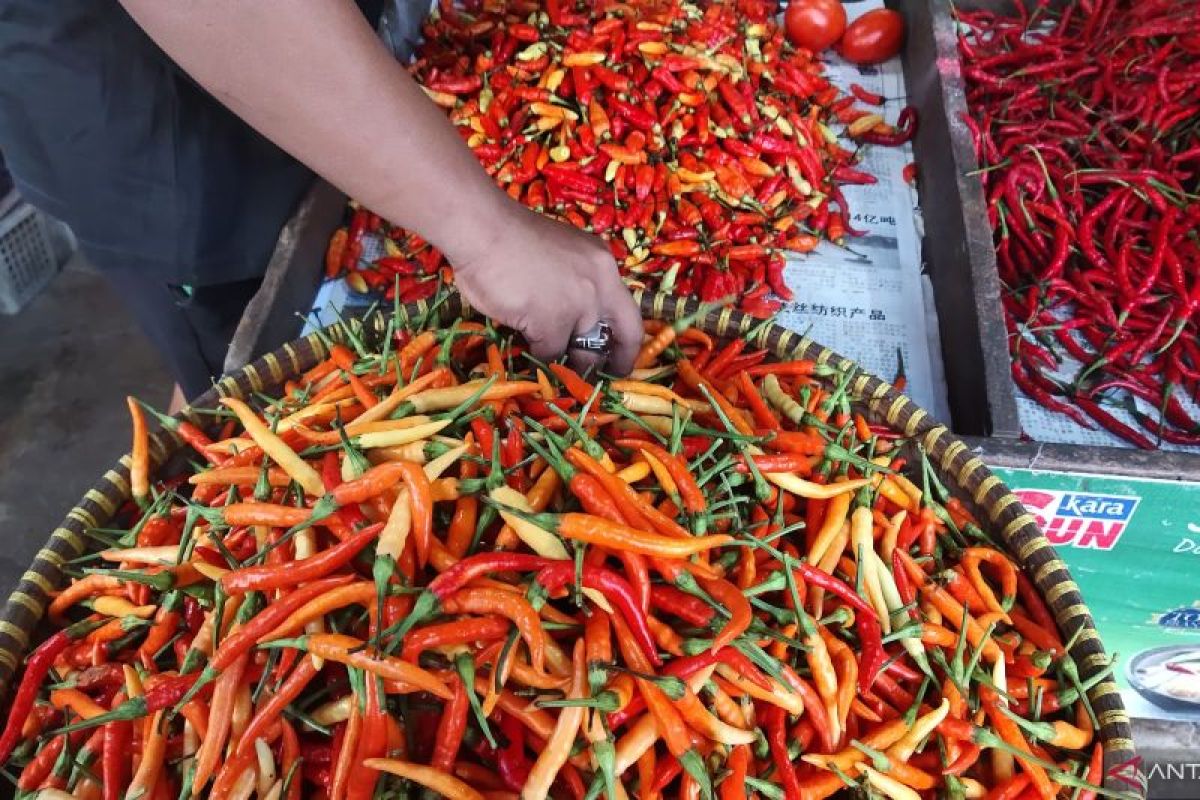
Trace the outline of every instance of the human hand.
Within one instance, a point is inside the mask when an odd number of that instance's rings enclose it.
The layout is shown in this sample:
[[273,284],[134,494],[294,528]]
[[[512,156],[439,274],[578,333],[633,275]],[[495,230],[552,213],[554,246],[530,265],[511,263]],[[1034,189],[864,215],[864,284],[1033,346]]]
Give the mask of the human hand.
[[[639,309],[620,279],[617,267],[607,246],[598,238],[513,204],[504,210],[500,224],[486,226],[490,231],[471,237],[448,255],[455,270],[455,282],[467,301],[482,313],[523,333],[535,357],[552,360],[566,351],[572,336],[588,332],[600,320],[609,323],[614,334],[606,369],[621,376],[631,371],[644,333]],[[573,366],[580,371],[602,366],[603,355],[573,349],[568,353]]]

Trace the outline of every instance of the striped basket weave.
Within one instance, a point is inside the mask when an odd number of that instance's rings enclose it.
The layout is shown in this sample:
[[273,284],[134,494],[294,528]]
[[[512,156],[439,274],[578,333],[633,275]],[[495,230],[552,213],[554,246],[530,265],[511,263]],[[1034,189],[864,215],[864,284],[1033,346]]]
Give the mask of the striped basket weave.
[[[871,422],[882,424],[920,444],[947,487],[970,507],[985,526],[996,533],[1042,593],[1064,634],[1082,629],[1071,652],[1085,681],[1109,663],[1089,612],[1072,577],[1017,497],[956,437],[888,383],[856,369],[850,361],[806,338],[776,325],[760,326],[759,321],[730,307],[711,312],[694,324],[720,339],[743,336],[756,328],[754,346],[766,348],[779,359],[808,359],[840,369],[857,370],[848,390]],[[53,533],[0,612],[0,709],[4,704],[9,684],[34,636],[50,597],[63,580],[62,566],[85,553],[88,528],[105,526],[130,496],[128,454],[85,494]],[[286,345],[224,378],[194,403],[195,408],[214,408],[221,397],[245,398],[255,392],[272,390],[326,358],[327,346],[316,333]],[[1110,678],[1099,683],[1088,695],[1101,724],[1100,736],[1105,746],[1106,774],[1130,763],[1135,758],[1130,725],[1115,682]],[[644,317],[675,321],[698,308],[694,300],[638,292]],[[473,313],[453,293],[432,310],[425,301],[405,309],[412,319],[433,312],[445,321]],[[152,463],[162,464],[183,444],[171,432],[161,430],[150,438]],[[362,320],[366,334],[383,332],[387,318],[378,313]],[[346,332],[341,323],[325,330],[330,339],[344,339]],[[205,420],[189,409],[182,416],[199,425]],[[1130,790],[1128,782],[1109,780],[1114,789]]]

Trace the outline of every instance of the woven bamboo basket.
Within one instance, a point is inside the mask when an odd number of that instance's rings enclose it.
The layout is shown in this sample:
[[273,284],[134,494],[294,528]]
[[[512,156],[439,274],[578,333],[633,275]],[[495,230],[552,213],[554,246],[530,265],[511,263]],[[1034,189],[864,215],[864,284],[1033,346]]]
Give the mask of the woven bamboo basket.
[[[1092,618],[1068,570],[1016,496],[956,436],[885,381],[861,371],[847,359],[801,335],[776,325],[761,326],[758,320],[729,307],[711,312],[694,324],[720,339],[743,336],[756,328],[754,346],[765,348],[779,359],[808,359],[840,369],[856,369],[849,391],[869,421],[886,426],[920,444],[948,489],[968,505],[983,525],[1000,536],[1008,550],[1034,582],[1052,610],[1065,639],[1082,627],[1071,652],[1085,681],[1107,667],[1108,661]],[[25,653],[34,640],[49,599],[63,581],[62,565],[86,553],[88,528],[105,526],[130,496],[128,454],[91,487],[52,534],[0,612],[0,709],[7,703],[7,691]],[[324,359],[329,349],[320,335],[313,334],[292,342],[225,377],[181,415],[199,425],[206,421],[192,410],[214,408],[221,397],[245,398],[256,392],[270,391]],[[1106,776],[1127,769],[1135,757],[1130,723],[1112,677],[1097,684],[1088,695],[1101,725],[1099,735],[1105,746]],[[664,295],[637,292],[644,318],[675,320],[697,310],[697,301]],[[431,306],[423,301],[405,309],[411,319],[433,313],[443,320],[475,314],[453,293]],[[150,438],[152,464],[164,464],[183,443],[169,431],[159,431]],[[377,312],[359,320],[365,334],[381,335],[387,318]],[[342,322],[325,330],[328,339],[345,340],[346,331]],[[1110,788],[1130,791],[1129,782],[1109,777]]]

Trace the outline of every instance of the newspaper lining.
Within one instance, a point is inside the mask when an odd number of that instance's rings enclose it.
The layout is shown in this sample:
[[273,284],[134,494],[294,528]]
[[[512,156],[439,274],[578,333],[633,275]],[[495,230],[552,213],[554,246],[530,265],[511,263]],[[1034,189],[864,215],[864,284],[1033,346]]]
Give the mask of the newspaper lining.
[[[865,236],[848,238],[845,248],[824,241],[810,255],[790,257],[784,275],[797,297],[780,312],[777,322],[790,329],[807,332],[812,339],[850,359],[881,378],[894,380],[902,357],[907,380],[906,394],[940,421],[950,422],[941,360],[938,327],[927,277],[922,274],[921,243],[923,228],[915,191],[902,179],[905,166],[914,160],[910,144],[900,147],[866,146],[861,168],[879,179],[874,185],[842,187],[850,209],[849,227],[865,232]],[[827,78],[846,92],[853,83],[888,98],[882,113],[893,122],[907,102],[904,76],[898,58],[870,68],[852,65],[831,53],[825,54]],[[851,18],[884,5],[873,0],[847,8]]]

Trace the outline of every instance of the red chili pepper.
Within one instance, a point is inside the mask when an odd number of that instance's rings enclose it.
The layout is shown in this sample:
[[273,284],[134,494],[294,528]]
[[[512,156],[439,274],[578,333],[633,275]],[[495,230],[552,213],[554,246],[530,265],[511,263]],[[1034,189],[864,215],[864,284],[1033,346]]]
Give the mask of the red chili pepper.
[[656,584],[651,587],[650,603],[652,607],[661,612],[672,614],[693,625],[707,627],[713,622],[715,615],[714,609],[703,601],[672,586]]
[[101,757],[101,771],[103,800],[116,800],[123,796],[123,789],[127,784],[130,777],[131,762],[129,757],[132,743],[132,733],[131,724],[126,721],[113,721],[104,726],[104,734]]
[[782,783],[786,800],[802,800],[804,796],[793,764],[789,754],[787,735],[787,714],[783,709],[771,704],[764,704],[760,706],[766,729],[766,736],[772,760],[778,780]]
[[861,185],[871,185],[878,182],[877,178],[873,175],[852,168],[845,165],[839,165],[833,169],[831,175],[832,179],[842,184]]
[[774,254],[768,264],[766,278],[767,284],[775,295],[785,301],[793,300],[794,295],[791,289],[786,284],[783,273],[786,263],[782,256]]
[[442,76],[435,79],[429,83],[429,88],[434,91],[452,94],[467,94],[479,91],[482,87],[482,77],[475,75],[457,77]]
[[263,566],[245,567],[225,573],[220,580],[222,586],[228,593],[240,593],[285,588],[304,582],[323,578],[348,563],[369,544],[376,539],[383,525],[377,524],[359,531],[343,541],[307,559],[280,566]]
[[218,465],[222,463],[224,459],[217,455],[210,453],[209,448],[213,443],[212,439],[193,423],[160,413],[148,406],[142,406],[164,427],[177,435],[197,453],[205,458],[210,464]]
[[579,171],[577,167],[564,164],[548,163],[541,170],[548,180],[564,188],[571,189],[587,194],[595,195],[600,193],[604,186],[602,182]]
[[[77,748],[89,734],[85,731],[77,731],[70,734],[61,734],[52,738],[24,767],[17,781],[17,788],[26,792],[31,792],[42,787],[49,778],[64,749],[69,741],[73,750]],[[65,779],[58,781],[58,786],[49,785],[45,788],[65,788]],[[9,724],[16,724],[20,721],[10,717]]]
[[718,82],[717,89],[719,94],[732,114],[736,117],[738,122],[749,123],[751,119],[750,105],[739,91],[731,79],[726,79]]
[[541,569],[554,562],[543,557],[524,553],[493,552],[477,554],[459,561],[439,575],[428,584],[426,591],[439,601],[443,600],[463,588],[475,578],[494,572],[524,572]]
[[676,757],[668,753],[659,759],[650,788],[650,794],[659,794],[682,773],[682,766]]
[[719,663],[725,664],[733,668],[743,677],[761,687],[769,690],[771,686],[770,680],[739,650],[730,646],[724,646],[717,649],[711,649],[699,655],[675,658],[663,669],[663,674],[685,679],[701,670]]
[[1104,428],[1110,432],[1144,450],[1152,450],[1156,449],[1155,445],[1145,436],[1119,420],[1111,414],[1103,409],[1096,402],[1077,394],[1073,400],[1082,410]]
[[612,205],[601,205],[593,215],[590,221],[590,225],[592,232],[599,234],[604,234],[611,230],[614,226],[616,213]]
[[[323,484],[327,492],[335,492],[343,484],[337,452],[330,451],[323,457],[321,475]],[[356,503],[352,501],[339,501],[340,505],[336,512],[341,519],[347,530],[353,530],[368,524],[368,520]]]
[[892,574],[900,597],[905,606],[909,606],[908,615],[911,619],[918,619],[915,606],[916,600],[916,592],[909,580],[907,572],[904,567],[899,551],[893,551],[892,562]]
[[649,164],[642,164],[634,167],[635,198],[640,201],[646,200],[649,196],[653,186],[654,176],[654,167]]
[[958,743],[960,750],[958,757],[941,771],[945,775],[961,776],[977,762],[982,751],[980,746],[970,741]]
[[362,237],[365,232],[368,215],[366,211],[360,208],[354,211],[349,224],[346,244],[343,250],[341,267],[345,271],[354,270],[362,253]]
[[664,88],[672,93],[677,95],[686,91],[685,87],[671,71],[663,66],[655,68],[652,72],[653,78],[659,82]]
[[726,763],[729,773],[718,786],[720,800],[739,800],[747,796],[746,789],[746,779],[751,758],[749,746],[745,745],[737,745],[732,748]]
[[352,771],[349,777],[346,794],[347,800],[369,800],[374,794],[379,775],[377,771],[361,766],[362,762],[372,758],[378,758],[386,756],[388,719],[382,696],[383,691],[378,680],[368,674],[365,681],[365,712],[357,751],[354,756],[360,766]]
[[861,102],[870,105],[878,106],[883,104],[886,99],[883,95],[869,91],[857,83],[852,83],[850,89],[853,96]]
[[506,713],[501,715],[498,726],[507,741],[507,745],[496,751],[498,772],[507,787],[513,791],[521,791],[532,768],[532,764],[525,752],[526,742],[526,729],[515,716]]
[[[654,666],[661,666],[662,662],[645,616],[630,584],[614,572],[602,568],[584,564],[579,571],[583,586],[601,592],[620,612],[641,649]],[[537,573],[537,581],[550,591],[561,588],[576,578],[576,566],[572,561],[551,562]]]
[[90,618],[58,631],[35,649],[26,660],[25,670],[8,711],[7,721],[3,732],[0,736],[0,763],[6,763],[19,740],[23,723],[33,707],[41,684],[58,658],[73,643],[81,639],[103,624],[103,619]]
[[800,156],[805,153],[811,153],[812,151],[800,148],[796,143],[775,135],[760,132],[754,134],[751,138],[751,144],[758,153],[786,156]]
[[405,637],[401,658],[416,664],[424,651],[432,648],[474,642],[494,641],[507,635],[511,628],[511,623],[503,617],[481,617],[436,624],[411,630]]
[[[1083,776],[1091,786],[1101,786],[1104,778],[1104,749],[1102,743],[1098,742],[1094,745],[1087,773]],[[1096,800],[1097,794],[1096,789],[1086,789],[1078,795],[1077,800]]]
[[507,483],[515,489],[522,492],[526,491],[526,476],[524,470],[518,468],[525,456],[525,450],[522,432],[523,427],[517,420],[510,420],[510,426],[501,449],[501,465],[506,471]]

